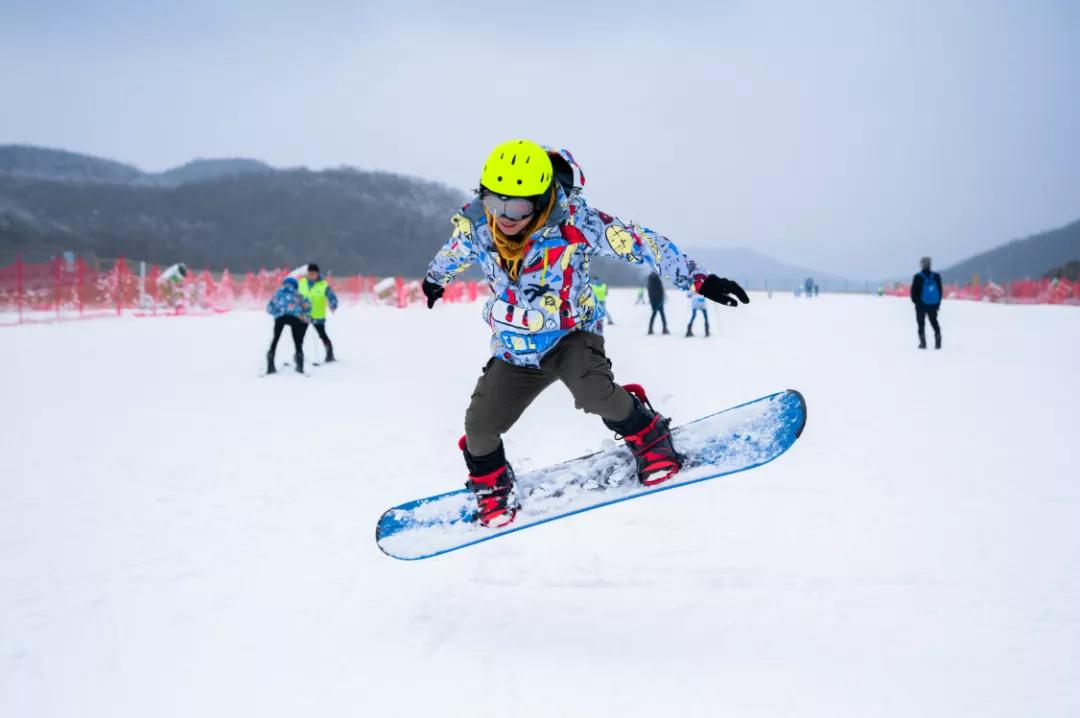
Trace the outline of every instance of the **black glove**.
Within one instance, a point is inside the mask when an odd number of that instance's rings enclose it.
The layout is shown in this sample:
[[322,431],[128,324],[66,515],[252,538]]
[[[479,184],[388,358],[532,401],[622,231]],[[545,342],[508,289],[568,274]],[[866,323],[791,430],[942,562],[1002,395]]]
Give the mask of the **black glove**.
[[695,275],[695,286],[698,293],[710,300],[731,307],[737,307],[738,303],[747,304],[750,300],[743,288],[737,283],[731,280],[719,277],[714,274],[706,276],[700,275]]
[[429,309],[433,308],[435,302],[445,294],[445,288],[440,284],[434,283],[429,281],[425,278],[422,284],[422,290],[427,299],[427,305]]

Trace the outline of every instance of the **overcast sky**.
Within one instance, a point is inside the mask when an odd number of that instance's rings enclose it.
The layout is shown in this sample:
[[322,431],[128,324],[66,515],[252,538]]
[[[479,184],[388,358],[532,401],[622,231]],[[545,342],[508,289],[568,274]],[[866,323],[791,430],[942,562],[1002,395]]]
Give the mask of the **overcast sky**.
[[575,2],[229,2],[209,0],[115,2],[0,0],[0,143],[31,143],[103,156],[159,171],[196,157],[247,156],[279,166],[354,166],[419,175],[465,189],[475,186],[485,154],[497,142],[519,136],[572,149],[586,173],[591,204],[649,225],[687,246],[746,246],[783,260],[858,278],[901,275],[914,269],[919,255],[933,254],[940,268],[993,245],[1080,219],[1080,2],[872,2],[616,2],[578,8]]

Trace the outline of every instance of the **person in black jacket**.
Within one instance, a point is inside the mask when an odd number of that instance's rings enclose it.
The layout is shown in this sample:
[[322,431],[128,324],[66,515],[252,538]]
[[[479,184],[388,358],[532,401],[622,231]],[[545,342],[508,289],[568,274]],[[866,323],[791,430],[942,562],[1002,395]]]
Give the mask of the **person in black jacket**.
[[940,274],[931,271],[931,258],[924,257],[920,260],[921,271],[913,277],[910,293],[911,299],[915,306],[920,349],[926,349],[925,322],[928,317],[935,334],[935,349],[941,349],[942,343],[941,332],[937,317],[943,294],[943,286]]
[[653,326],[656,316],[659,314],[662,321],[662,332],[665,336],[670,333],[668,329],[666,318],[664,311],[665,292],[661,278],[657,273],[653,272],[649,274],[647,282],[647,290],[652,311],[649,323],[648,335],[654,334]]

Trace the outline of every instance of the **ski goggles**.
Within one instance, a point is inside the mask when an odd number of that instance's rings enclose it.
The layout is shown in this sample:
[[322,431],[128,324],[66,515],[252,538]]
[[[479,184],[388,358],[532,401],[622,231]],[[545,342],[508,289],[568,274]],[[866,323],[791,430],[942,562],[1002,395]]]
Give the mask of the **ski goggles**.
[[482,189],[481,196],[484,207],[491,215],[514,221],[519,221],[527,218],[536,212],[540,206],[540,203],[547,199],[547,194],[530,197],[515,197],[496,194],[486,189]]

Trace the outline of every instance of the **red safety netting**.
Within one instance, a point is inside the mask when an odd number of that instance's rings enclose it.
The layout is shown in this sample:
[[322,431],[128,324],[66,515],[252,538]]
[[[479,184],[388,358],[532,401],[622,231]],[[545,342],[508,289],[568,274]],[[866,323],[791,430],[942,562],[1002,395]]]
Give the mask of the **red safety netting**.
[[[964,300],[1022,304],[1059,304],[1080,305],[1080,280],[1072,281],[1065,279],[1023,279],[1000,285],[994,282],[965,284],[946,284],[943,289],[945,298]],[[910,285],[898,283],[886,291],[889,296],[910,297]]]
[[[220,314],[237,309],[264,308],[289,271],[285,269],[262,270],[235,277],[230,271],[190,270],[184,275],[163,271],[159,266],[128,262],[123,258],[108,262],[95,261],[92,265],[82,258],[56,258],[48,262],[28,263],[17,259],[13,264],[0,268],[0,326],[30,323],[107,317],[127,314],[140,317]],[[361,274],[340,277],[326,276],[341,302],[346,305],[364,302],[404,307],[423,300],[419,281],[393,277],[382,279]],[[455,282],[445,289],[444,301],[452,302],[474,301],[487,291],[487,286],[477,282]]]

